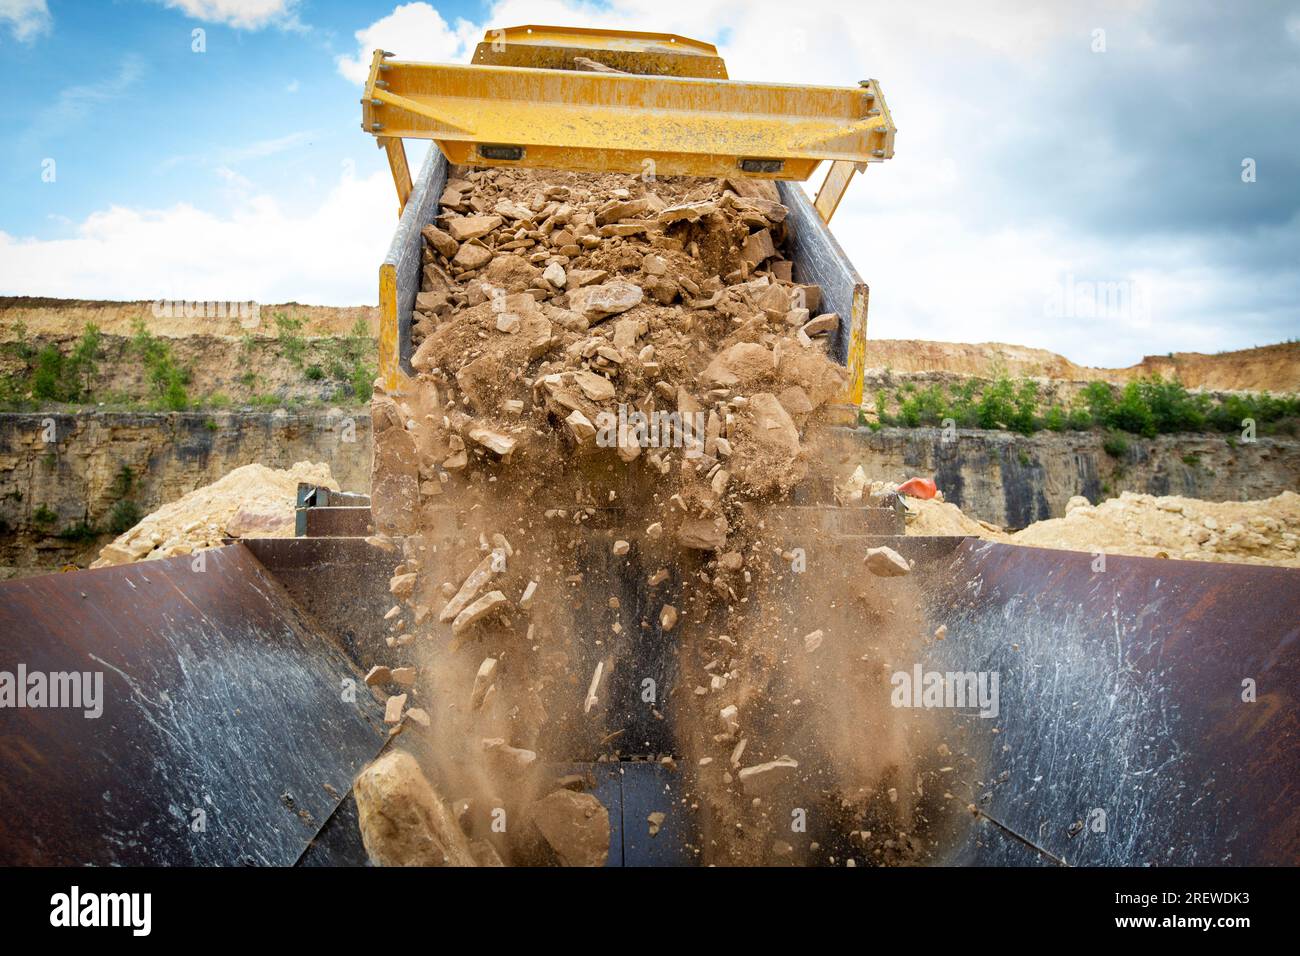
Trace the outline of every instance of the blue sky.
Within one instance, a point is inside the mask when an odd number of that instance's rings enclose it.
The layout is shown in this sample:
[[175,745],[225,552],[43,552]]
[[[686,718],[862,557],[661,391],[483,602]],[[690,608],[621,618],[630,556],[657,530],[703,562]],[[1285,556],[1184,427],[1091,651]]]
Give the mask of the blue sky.
[[[272,20],[259,29],[240,29],[147,0],[48,0],[50,28],[33,41],[20,42],[0,24],[0,117],[7,131],[0,157],[0,187],[5,195],[0,229],[18,235],[53,239],[107,204],[161,208],[182,202],[216,210],[226,203],[233,174],[272,189],[292,211],[317,204],[320,185],[333,179],[347,158],[363,173],[381,168],[383,158],[359,129],[358,90],[336,69],[336,56],[357,54],[355,32],[393,11],[393,2],[303,3],[296,5],[297,22]],[[438,6],[448,16],[481,14],[478,3],[443,3]],[[56,160],[56,183],[42,183],[41,164],[47,157]],[[192,30],[205,30],[206,53],[192,52]]]
[[[868,75],[879,80],[899,128],[895,158],[858,176],[835,217],[835,233],[872,289],[868,337],[1003,342],[1049,348],[1082,363],[1117,366],[1174,350],[1214,352],[1300,337],[1300,6],[1286,0],[1081,0],[1067,4],[1012,0],[853,0],[485,0],[481,2],[337,2],[322,0],[0,0],[0,293],[107,299],[208,299],[353,305],[376,301],[376,271],[394,227],[395,198],[383,156],[359,127],[361,85],[370,50],[379,45],[409,59],[464,62],[487,27],[553,23],[673,32],[718,43],[733,78],[848,85]],[[1119,289],[1120,303],[1091,309],[1090,291]],[[194,29],[205,30],[205,53],[191,52]]]

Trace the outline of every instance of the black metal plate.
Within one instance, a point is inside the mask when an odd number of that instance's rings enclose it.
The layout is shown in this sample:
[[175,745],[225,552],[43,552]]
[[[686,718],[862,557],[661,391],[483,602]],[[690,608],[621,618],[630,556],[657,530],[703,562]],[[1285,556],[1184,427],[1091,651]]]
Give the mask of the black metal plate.
[[[313,631],[309,620],[246,548],[236,545],[204,552],[201,565],[189,556],[113,568],[23,579],[0,585],[0,670],[103,673],[103,716],[91,720],[75,709],[2,709],[0,716],[0,864],[81,865],[293,864],[351,787],[352,778],[383,744],[382,712],[361,683],[361,675],[335,641]],[[343,681],[355,681],[355,701],[344,700]]]

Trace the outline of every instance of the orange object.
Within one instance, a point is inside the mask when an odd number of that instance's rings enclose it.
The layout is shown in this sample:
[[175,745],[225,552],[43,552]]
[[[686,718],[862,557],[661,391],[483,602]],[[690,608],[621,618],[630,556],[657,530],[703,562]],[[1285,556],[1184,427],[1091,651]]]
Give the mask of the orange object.
[[898,487],[899,494],[925,500],[933,499],[937,492],[936,483],[930,478],[912,478]]

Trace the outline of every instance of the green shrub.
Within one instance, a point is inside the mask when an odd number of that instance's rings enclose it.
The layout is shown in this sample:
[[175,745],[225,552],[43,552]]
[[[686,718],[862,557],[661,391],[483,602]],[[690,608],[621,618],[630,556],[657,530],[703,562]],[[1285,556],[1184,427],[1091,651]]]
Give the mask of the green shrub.
[[141,360],[146,372],[146,377],[159,404],[170,411],[185,411],[190,405],[186,389],[191,379],[190,371],[175,362],[170,343],[150,333],[141,317],[134,321],[131,347]]
[[277,331],[277,337],[283,355],[296,366],[301,367],[307,347],[307,340],[301,333],[305,321],[300,318],[290,318],[282,313],[276,313],[275,320]]
[[308,380],[315,381],[322,379],[324,375],[324,371],[319,364],[312,364],[305,369],[305,376]]
[[1067,414],[1061,406],[1053,404],[1047,410],[1044,414],[1042,420],[1042,426],[1047,429],[1056,432],[1061,432],[1066,430],[1068,422],[1067,418]]
[[359,402],[367,403],[371,400],[373,393],[373,383],[376,372],[371,368],[363,364],[358,364],[353,370],[351,380],[352,392]]
[[39,401],[77,403],[89,400],[93,380],[96,374],[102,336],[98,327],[89,322],[69,355],[65,356],[55,343],[48,344],[35,353],[30,382],[31,394]]
[[63,540],[75,543],[80,543],[92,540],[99,536],[100,531],[84,519],[56,533],[57,537]]
[[1129,444],[1127,439],[1124,435],[1117,431],[1110,431],[1103,440],[1102,446],[1105,453],[1114,458],[1119,459],[1126,455],[1129,449]]
[[108,530],[115,535],[119,535],[133,527],[140,521],[143,515],[140,508],[133,501],[124,499],[117,502],[109,514]]
[[38,525],[46,525],[54,522],[57,518],[57,514],[45,504],[41,504],[34,509],[32,516],[33,522]]

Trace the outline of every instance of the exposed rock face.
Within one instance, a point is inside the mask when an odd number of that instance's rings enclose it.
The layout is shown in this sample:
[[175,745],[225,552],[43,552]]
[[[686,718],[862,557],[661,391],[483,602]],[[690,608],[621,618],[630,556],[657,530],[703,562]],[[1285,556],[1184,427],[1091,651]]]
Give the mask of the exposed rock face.
[[1213,390],[1267,390],[1273,392],[1294,392],[1300,379],[1300,343],[1291,342],[1211,355],[1184,352],[1146,357],[1136,365],[1115,369],[1081,366],[1060,355],[1046,350],[1002,343],[960,343],[872,339],[868,347],[868,377],[887,368],[898,373],[941,372],[990,378],[1002,371],[1012,377],[1045,377],[1064,382],[1107,381],[1118,384],[1156,374],[1166,378],[1176,377],[1189,388]]
[[402,751],[389,751],[365,768],[354,783],[360,828],[365,848],[372,862],[381,866],[477,866],[468,840],[451,811],[427,780],[413,757]]
[[[370,415],[334,411],[297,414],[273,412],[0,414],[0,564],[17,571],[53,570],[68,562],[88,563],[111,538],[111,533],[80,541],[57,535],[83,519],[96,528],[106,529],[120,500],[130,501],[142,516],[197,489],[214,483],[239,467],[257,462],[271,469],[288,469],[297,461],[320,462],[325,475],[292,477],[283,504],[269,512],[252,507],[221,514],[222,532],[233,536],[271,536],[291,533],[295,483],[332,477],[335,488],[368,493],[371,458]],[[35,520],[42,506],[56,517],[46,523]],[[123,469],[130,469],[130,488],[123,488]],[[47,426],[52,428],[56,441],[46,443]]]
[[[372,453],[370,415],[336,410],[310,413],[253,412],[0,414],[0,564],[14,571],[54,570],[67,561],[89,563],[110,538],[78,543],[55,535],[83,517],[102,528],[119,499],[113,484],[123,465],[131,468],[135,482],[129,496],[145,514],[252,461],[283,469],[302,459],[327,464],[340,489],[368,494]],[[1004,432],[960,431],[956,442],[944,443],[938,429],[887,429],[847,433],[845,449],[873,480],[898,480],[920,474],[934,476],[947,501],[959,505],[968,517],[1012,528],[1065,514],[1070,498],[1083,495],[1096,501],[1128,491],[1226,501],[1267,498],[1300,486],[1300,440],[1268,437],[1234,447],[1215,436],[1167,436],[1151,440],[1133,439],[1122,463],[1103,452],[1100,435],[1040,433],[1028,438]],[[235,526],[240,536],[260,536],[265,519],[250,512]],[[780,402],[796,419],[807,398],[782,392]],[[33,522],[33,513],[43,504],[56,514],[56,520],[43,526]],[[51,447],[40,439],[47,419],[54,421],[58,441]]]
[[1067,502],[1078,494],[1096,502],[1127,490],[1155,495],[1177,495],[1213,501],[1258,500],[1300,487],[1300,440],[1262,436],[1256,442],[1231,445],[1219,435],[1161,436],[1155,439],[1129,438],[1128,452],[1119,460],[1103,451],[1101,433],[1039,432],[1030,438],[1000,431],[959,430],[954,441],[944,441],[941,430],[886,428],[874,433],[864,428],[845,434],[840,449],[851,458],[844,465],[846,477],[859,463],[870,480],[900,481],[917,475],[933,477],[947,502],[958,505],[968,516],[1013,529],[1065,514]]

